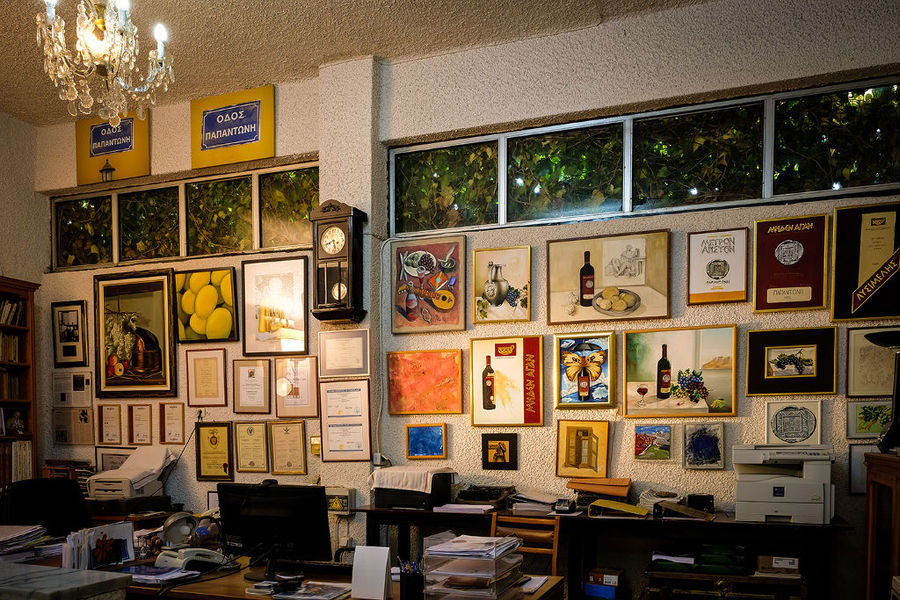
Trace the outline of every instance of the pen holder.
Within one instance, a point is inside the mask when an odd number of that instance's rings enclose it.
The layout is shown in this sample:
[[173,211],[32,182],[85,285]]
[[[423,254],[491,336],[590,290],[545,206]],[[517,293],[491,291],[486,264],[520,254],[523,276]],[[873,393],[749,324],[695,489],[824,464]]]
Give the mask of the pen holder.
[[400,600],[424,600],[424,588],[425,580],[424,573],[420,572],[401,572],[399,584],[400,590]]

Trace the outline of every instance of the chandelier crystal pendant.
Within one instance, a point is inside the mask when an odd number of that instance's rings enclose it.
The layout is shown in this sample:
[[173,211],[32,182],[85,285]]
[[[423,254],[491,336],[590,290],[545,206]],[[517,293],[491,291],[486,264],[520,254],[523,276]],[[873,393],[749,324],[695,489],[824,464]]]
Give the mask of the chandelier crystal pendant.
[[149,105],[155,105],[157,90],[167,91],[169,84],[174,82],[173,59],[165,53],[165,44],[168,40],[168,32],[161,23],[154,27],[154,36],[157,42],[156,50],[149,51],[147,73],[144,78],[136,65],[139,53],[138,32],[130,17],[130,0],[79,0],[76,24],[76,40],[74,52],[66,46],[65,35],[66,22],[56,13],[56,0],[45,0],[46,13],[36,15],[38,45],[44,51],[44,69],[57,89],[61,100],[68,102],[68,110],[71,115],[90,114],[96,103],[98,116],[116,127],[129,110],[129,103],[135,109],[139,118],[144,119]]

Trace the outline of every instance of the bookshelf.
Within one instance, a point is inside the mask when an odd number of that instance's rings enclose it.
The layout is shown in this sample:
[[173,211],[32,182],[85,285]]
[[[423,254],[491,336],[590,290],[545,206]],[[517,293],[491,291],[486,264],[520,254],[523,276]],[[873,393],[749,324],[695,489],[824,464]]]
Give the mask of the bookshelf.
[[[19,480],[37,476],[36,465],[37,452],[34,359],[34,294],[40,285],[33,283],[0,276],[0,410],[2,414],[0,431],[0,487]],[[15,431],[9,422],[17,413],[23,424],[21,432]]]

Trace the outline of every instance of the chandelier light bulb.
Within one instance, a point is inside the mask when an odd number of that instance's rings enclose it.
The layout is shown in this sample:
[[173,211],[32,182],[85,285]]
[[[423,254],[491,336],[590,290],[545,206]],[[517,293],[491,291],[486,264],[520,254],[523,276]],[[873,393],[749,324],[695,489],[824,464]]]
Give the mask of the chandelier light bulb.
[[55,7],[57,3],[57,0],[45,0],[47,15],[48,15],[48,19],[51,23],[55,17]]

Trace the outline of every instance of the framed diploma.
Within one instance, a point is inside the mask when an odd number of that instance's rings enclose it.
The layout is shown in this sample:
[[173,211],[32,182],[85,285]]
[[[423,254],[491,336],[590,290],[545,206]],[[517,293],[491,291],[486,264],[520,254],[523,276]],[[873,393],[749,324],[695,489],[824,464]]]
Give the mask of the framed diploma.
[[286,357],[275,359],[275,382],[276,416],[280,418],[289,417],[318,417],[318,404],[317,357]]
[[107,444],[118,445],[122,443],[121,405],[117,404],[99,404],[97,408],[98,412],[98,444]]
[[371,440],[369,398],[369,380],[349,380],[345,381],[319,382],[322,456],[323,462],[353,461],[365,462],[371,460]]
[[233,413],[245,413],[268,414],[270,410],[270,361],[266,359],[233,359],[232,369],[234,394]]
[[225,373],[225,349],[212,349],[208,350],[186,350],[188,389],[188,406],[227,406],[227,393]]
[[129,433],[129,444],[134,445],[152,445],[152,406],[149,404],[141,404],[139,405],[129,405],[127,409],[128,413]]
[[827,267],[826,254],[828,231],[828,215],[823,214],[777,219],[756,221],[754,230],[754,311],[761,312],[824,308]]
[[198,481],[233,481],[234,475],[233,457],[231,444],[232,432],[232,422],[199,422],[195,424],[196,430],[196,476]]
[[900,268],[900,225],[898,217],[900,202],[893,202],[835,209],[833,234],[832,321],[900,318],[900,277],[896,276]]
[[692,304],[735,302],[744,302],[748,299],[747,270],[748,254],[747,250],[748,228],[733,229],[688,233],[688,280],[687,303]]
[[885,330],[892,331],[900,330],[900,327],[875,327],[871,328],[848,328],[847,332],[846,379],[846,397],[853,397],[891,396],[893,389],[894,362],[895,357],[892,349],[873,344],[864,337],[868,333]]
[[369,377],[369,329],[354,329],[350,330],[322,331],[318,334],[319,349],[319,378],[348,377]]
[[235,442],[237,465],[237,472],[269,472],[268,457],[268,435],[265,421],[252,421],[250,422],[235,422]]
[[183,444],[185,440],[184,435],[184,403],[161,403],[159,406],[159,418],[160,440],[160,444]]
[[307,473],[305,425],[304,420],[280,420],[268,422],[272,461],[272,474],[303,475]]

